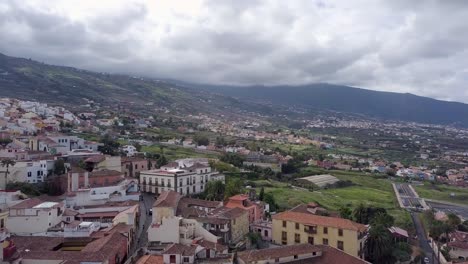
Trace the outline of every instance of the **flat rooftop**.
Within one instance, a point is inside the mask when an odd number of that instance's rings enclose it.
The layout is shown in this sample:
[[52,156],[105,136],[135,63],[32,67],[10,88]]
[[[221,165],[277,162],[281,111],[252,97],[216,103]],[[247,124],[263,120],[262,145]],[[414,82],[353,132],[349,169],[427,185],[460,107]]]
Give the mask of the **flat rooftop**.
[[55,202],[44,202],[42,203],[41,203],[33,207],[33,208],[38,209],[44,209],[51,208],[59,204]]

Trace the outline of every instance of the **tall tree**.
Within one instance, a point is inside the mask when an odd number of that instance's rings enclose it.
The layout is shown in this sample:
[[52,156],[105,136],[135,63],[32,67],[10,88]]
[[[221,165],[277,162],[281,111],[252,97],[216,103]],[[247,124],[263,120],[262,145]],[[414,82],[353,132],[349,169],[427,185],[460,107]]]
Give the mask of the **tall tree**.
[[344,206],[339,209],[340,217],[346,219],[350,219],[350,221],[353,217],[352,216],[353,212],[352,211],[349,207],[344,207]]
[[368,216],[367,217],[367,213],[368,209],[361,203],[353,210],[352,214],[354,221],[355,221],[362,224],[366,224]]
[[264,200],[264,193],[265,195],[264,191],[264,187],[261,187],[260,193],[259,196],[259,200],[262,201]]
[[379,225],[372,226],[369,231],[369,235],[366,243],[367,255],[367,259],[372,263],[392,264],[396,261],[393,256],[393,240],[391,235],[388,229],[384,225],[378,224]]
[[229,179],[227,182],[226,186],[225,195],[225,199],[226,199],[237,194],[238,194],[242,193],[243,189],[243,184],[241,180],[239,179]]
[[206,188],[204,192],[205,199],[210,200],[214,200],[219,201],[223,200],[226,186],[225,185],[222,181],[211,181],[207,183]]
[[279,208],[278,204],[277,204],[275,199],[272,193],[265,193],[264,198],[264,202],[268,204],[269,204],[270,212],[276,212]]
[[9,168],[10,166],[14,166],[16,163],[14,160],[10,159],[4,159],[2,160],[1,161],[1,165],[2,167],[6,167],[5,176],[5,190],[8,183],[8,176],[10,172],[9,173]]

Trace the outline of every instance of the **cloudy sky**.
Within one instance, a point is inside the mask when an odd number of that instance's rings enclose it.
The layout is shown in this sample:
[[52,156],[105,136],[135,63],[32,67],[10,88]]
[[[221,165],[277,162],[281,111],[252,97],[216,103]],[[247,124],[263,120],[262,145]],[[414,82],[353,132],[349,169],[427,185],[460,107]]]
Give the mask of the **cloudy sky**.
[[122,0],[93,0],[33,1],[1,0],[0,5],[0,52],[8,55],[25,57],[49,63],[100,71],[125,73],[206,83],[241,84],[299,84],[321,82],[352,85],[369,89],[411,93],[442,99],[468,102],[468,1],[462,0],[293,0],[289,1],[249,0]]

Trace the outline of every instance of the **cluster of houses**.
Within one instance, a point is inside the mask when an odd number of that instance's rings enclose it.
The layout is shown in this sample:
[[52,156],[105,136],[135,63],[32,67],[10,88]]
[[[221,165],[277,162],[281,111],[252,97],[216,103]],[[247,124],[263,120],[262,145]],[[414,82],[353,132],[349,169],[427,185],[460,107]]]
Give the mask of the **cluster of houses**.
[[[154,204],[152,210],[152,221],[148,231],[148,244],[146,248],[146,254],[136,263],[282,263],[368,263],[364,260],[365,254],[364,247],[369,227],[346,219],[318,215],[307,205],[301,205],[289,211],[276,214],[270,219],[266,217],[269,209],[269,205],[257,200],[255,193],[251,191],[247,194],[241,194],[230,197],[225,201],[210,201],[191,198],[172,190],[161,192]],[[247,234],[256,234],[270,246],[262,249],[246,249],[253,248]]]
[[0,127],[3,127],[5,131],[15,135],[24,135],[28,134],[31,135],[43,131],[58,131],[62,123],[78,123],[79,119],[73,114],[64,108],[62,107],[52,107],[42,103],[18,100],[7,98],[0,98]]

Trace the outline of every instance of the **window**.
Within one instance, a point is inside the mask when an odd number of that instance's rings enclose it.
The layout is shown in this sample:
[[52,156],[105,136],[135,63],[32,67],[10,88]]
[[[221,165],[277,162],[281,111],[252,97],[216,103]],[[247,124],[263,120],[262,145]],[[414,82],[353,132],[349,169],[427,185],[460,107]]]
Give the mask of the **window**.
[[338,236],[343,236],[343,230],[342,229],[338,229]]
[[300,224],[299,223],[295,223],[295,229],[298,230],[299,230],[300,226]]
[[300,243],[300,234],[295,234],[295,243]]
[[287,225],[285,220],[284,222],[283,220],[282,225],[285,229]]
[[324,227],[323,229],[323,233],[326,234],[328,234],[328,227]]
[[190,262],[189,257],[183,257],[183,262],[185,263],[189,263]]
[[323,245],[328,245],[329,244],[328,239],[324,238],[323,239]]
[[170,255],[170,259],[169,263],[176,263],[176,255]]
[[288,232],[282,231],[282,240],[287,240],[287,233]]
[[338,241],[337,244],[337,248],[341,250],[344,250],[344,242],[342,241]]
[[294,259],[298,259],[298,255],[294,255]]
[[32,172],[28,172],[28,177],[31,177],[32,176]]
[[136,163],[135,165],[135,169],[137,169],[138,168]]
[[308,243],[312,245],[314,245],[314,237],[308,237]]

